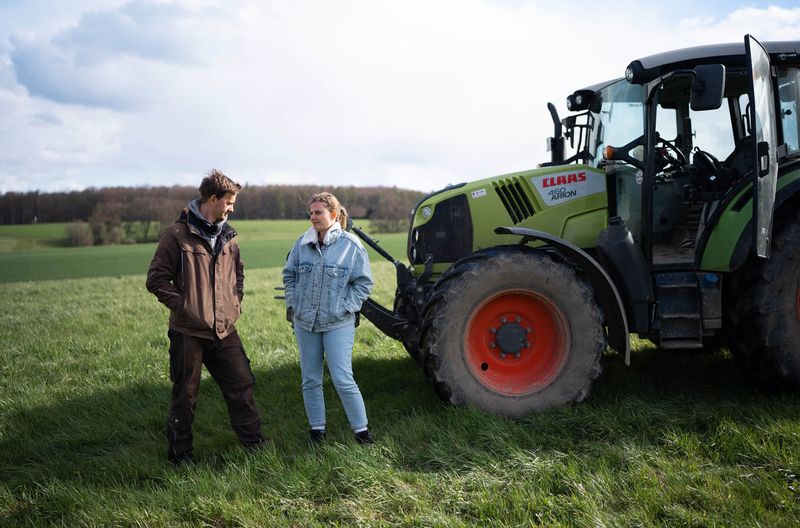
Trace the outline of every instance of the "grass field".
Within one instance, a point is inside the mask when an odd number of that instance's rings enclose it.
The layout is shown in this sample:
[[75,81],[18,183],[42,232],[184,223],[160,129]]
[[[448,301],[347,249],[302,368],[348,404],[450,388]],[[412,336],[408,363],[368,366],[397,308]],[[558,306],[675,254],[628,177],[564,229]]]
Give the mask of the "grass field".
[[[0,276],[0,283],[8,282],[72,279],[107,276],[112,277],[134,275],[145,275],[155,250],[156,243],[123,245],[80,247],[65,247],[64,224],[37,224],[39,225],[0,226],[0,268],[3,272]],[[238,232],[246,270],[278,266],[282,265],[294,241],[310,224],[306,221],[278,221],[234,220],[230,222]],[[396,258],[405,259],[405,233],[373,235]],[[372,260],[383,259],[369,249]],[[368,229],[368,223],[356,221],[356,225]]]
[[[195,425],[196,466],[176,469],[166,463],[163,431],[169,392],[165,309],[143,288],[143,271],[90,278],[54,280],[34,276],[1,284],[0,348],[0,526],[607,526],[693,526],[792,527],[800,525],[800,398],[795,394],[764,395],[739,383],[732,359],[725,353],[661,351],[637,340],[630,368],[613,352],[604,357],[605,370],[588,401],[515,421],[441,404],[402,348],[365,321],[358,332],[353,364],[378,442],[370,448],[355,446],[333,388],[327,381],[329,440],[320,450],[308,447],[295,346],[280,302],[271,299],[281,274],[276,266],[248,266],[243,318],[238,326],[257,378],[256,400],[274,447],[247,455],[236,444],[219,391],[208,377],[203,380]],[[243,246],[291,242],[298,231],[255,225],[239,227]],[[388,305],[394,286],[392,265],[375,259],[376,297]],[[36,257],[61,249],[26,250],[25,266],[35,270]],[[99,248],[85,248],[84,260],[90,262]]]
[[24,225],[0,225],[0,255],[10,252],[16,252],[31,249],[38,249],[42,248],[64,246],[66,243],[65,230],[65,224],[28,224]]

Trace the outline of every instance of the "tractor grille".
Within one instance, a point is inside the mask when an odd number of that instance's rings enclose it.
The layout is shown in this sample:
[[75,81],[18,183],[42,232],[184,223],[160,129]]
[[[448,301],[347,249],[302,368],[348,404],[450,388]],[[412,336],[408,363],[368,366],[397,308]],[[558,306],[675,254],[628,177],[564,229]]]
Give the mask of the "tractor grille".
[[518,224],[534,215],[535,211],[533,206],[519,179],[506,179],[493,182],[493,186],[501,200],[511,219],[515,225]]
[[453,262],[472,253],[473,237],[473,229],[470,211],[465,195],[458,195],[437,204],[432,218],[425,224],[414,230],[410,239],[410,256],[413,264],[420,264],[424,262],[428,255],[432,255],[434,263]]

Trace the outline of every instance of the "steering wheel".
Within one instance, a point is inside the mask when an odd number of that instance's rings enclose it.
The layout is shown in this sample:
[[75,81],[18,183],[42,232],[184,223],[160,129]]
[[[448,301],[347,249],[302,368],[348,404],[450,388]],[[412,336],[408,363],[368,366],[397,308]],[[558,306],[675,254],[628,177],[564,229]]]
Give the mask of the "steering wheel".
[[713,155],[696,147],[693,153],[693,164],[700,172],[712,173],[719,169],[721,165],[718,159]]
[[664,171],[673,171],[681,169],[687,162],[686,158],[682,152],[671,142],[663,138],[659,137],[656,143],[656,164],[659,170]]

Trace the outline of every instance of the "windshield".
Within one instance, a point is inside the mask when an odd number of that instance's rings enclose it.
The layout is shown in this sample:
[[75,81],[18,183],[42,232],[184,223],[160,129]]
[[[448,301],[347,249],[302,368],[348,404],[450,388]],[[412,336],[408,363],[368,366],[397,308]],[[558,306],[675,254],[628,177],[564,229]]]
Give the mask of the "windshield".
[[[595,126],[589,132],[587,149],[592,154],[589,163],[596,167],[603,159],[602,153],[605,145],[621,146],[630,142],[644,134],[644,106],[645,90],[644,86],[631,84],[623,79],[611,84],[600,91],[601,103],[598,114],[593,113]],[[635,150],[630,154],[637,158]]]

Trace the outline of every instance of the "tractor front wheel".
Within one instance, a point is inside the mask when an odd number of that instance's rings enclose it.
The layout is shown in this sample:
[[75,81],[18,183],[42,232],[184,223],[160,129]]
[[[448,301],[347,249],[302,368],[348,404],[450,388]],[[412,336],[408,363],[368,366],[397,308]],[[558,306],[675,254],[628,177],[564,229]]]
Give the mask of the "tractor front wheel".
[[420,340],[426,373],[443,399],[451,403],[471,405],[503,416],[521,416],[556,405],[584,399],[601,370],[600,361],[606,343],[601,312],[587,283],[580,279],[572,267],[542,251],[503,249],[479,253],[454,265],[436,285],[424,313]]

